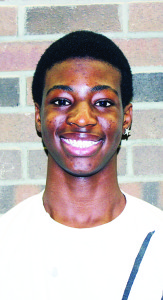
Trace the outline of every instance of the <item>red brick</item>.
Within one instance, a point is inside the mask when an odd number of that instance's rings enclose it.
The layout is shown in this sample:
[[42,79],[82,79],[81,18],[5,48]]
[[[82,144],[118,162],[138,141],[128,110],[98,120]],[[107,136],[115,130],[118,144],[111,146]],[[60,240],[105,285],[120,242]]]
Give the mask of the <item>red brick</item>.
[[140,31],[162,31],[163,29],[163,3],[157,2],[155,3],[134,3],[130,4],[129,9],[129,31],[133,32]]
[[[44,187],[45,186],[33,185],[15,185],[17,186],[12,186],[13,192],[11,195],[12,196],[9,200],[15,204],[17,204],[31,196],[32,196],[42,191]],[[140,182],[136,183],[128,183],[120,184],[121,189],[125,192],[140,199],[143,199],[142,192],[142,183]],[[162,209],[163,209],[163,182],[160,182],[160,186],[159,195],[157,206]],[[12,204],[13,207],[13,204],[11,203],[10,204],[10,209]],[[4,195],[4,200],[5,198],[5,193]]]
[[66,33],[72,31],[84,29],[95,31],[105,32],[112,31],[121,31],[121,29],[118,12],[118,5],[114,4],[105,5],[99,4],[101,5],[89,5],[67,6],[52,6],[36,7],[28,8],[26,14],[27,18],[26,22],[26,26],[27,34],[43,34]]
[[135,182],[131,183],[122,183],[121,182],[120,187],[122,190],[123,191],[129,194],[130,195],[131,195],[138,198],[142,198],[142,183],[140,182],[133,183]]
[[16,35],[17,33],[17,11],[16,7],[12,7],[8,6],[10,7],[0,7],[0,35],[3,36],[9,36]]
[[150,38],[142,39],[144,38],[140,39],[134,39],[122,40],[114,39],[115,42],[120,48],[124,53],[128,59],[131,66],[152,66],[163,65],[163,39],[159,38]]
[[161,110],[139,110],[134,111],[133,116],[133,122],[131,131],[131,135],[130,139],[160,139],[162,136],[163,130],[162,132],[163,126],[163,110],[159,109]]
[[43,190],[43,186],[31,185],[19,185],[14,187],[14,203],[17,204],[31,196],[32,196],[42,191]]
[[[1,114],[0,132],[1,132],[0,138],[0,142],[15,142],[34,141],[38,141],[39,138],[36,135],[35,129],[34,114],[30,113],[25,114]],[[163,120],[163,110],[151,110],[147,111],[145,110],[141,111],[135,111],[134,116],[132,130],[130,139],[159,138],[162,136]]]
[[[0,71],[30,70],[34,70],[38,61],[46,48],[51,44],[51,41],[47,42],[26,42],[0,43]],[[163,65],[162,54],[162,39],[157,38],[153,39],[141,39],[119,40],[114,40],[128,58],[131,65],[134,66],[162,65]]]
[[32,95],[32,89],[31,91],[32,87],[32,83],[33,77],[28,77],[26,81],[27,87],[27,105],[34,105]]
[[0,128],[1,135],[0,136],[0,142],[36,142],[40,141],[40,138],[38,137],[37,136],[35,128],[34,114],[30,113],[25,113],[27,114],[1,114],[0,117],[1,117]]
[[155,146],[151,145],[153,146],[137,146],[133,147],[133,164],[134,174],[137,175],[159,175],[163,174],[163,158],[162,160],[163,154],[163,147],[161,146]]
[[35,68],[37,63],[41,56],[45,50],[50,44],[51,42],[15,42],[11,43],[1,43],[0,46],[0,71],[30,70],[36,69]]
[[[134,182],[132,183],[121,183],[120,186],[122,190],[130,195],[134,196],[138,198],[146,201],[145,198],[144,184],[145,185],[147,184],[143,182]],[[155,205],[160,208],[163,209],[163,182],[161,182],[159,183],[157,199],[155,199],[156,204]]]

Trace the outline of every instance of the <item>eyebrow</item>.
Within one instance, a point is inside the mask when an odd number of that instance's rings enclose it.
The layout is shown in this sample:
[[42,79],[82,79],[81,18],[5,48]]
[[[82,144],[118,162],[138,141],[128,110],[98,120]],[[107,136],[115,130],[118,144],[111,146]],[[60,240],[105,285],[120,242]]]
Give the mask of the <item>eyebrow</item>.
[[[107,89],[111,90],[112,91],[118,96],[118,92],[114,89],[111,87],[107,85],[98,85],[94,87],[91,90],[92,92],[97,91],[101,91]],[[53,90],[60,89],[66,91],[73,92],[73,90],[70,86],[64,85],[54,85],[53,87],[48,90],[46,96]]]
[[48,90],[46,96],[53,90],[60,89],[65,91],[69,91],[73,92],[73,90],[70,86],[64,85],[54,85],[53,87]]
[[118,96],[118,92],[114,89],[111,87],[107,85],[99,85],[94,87],[90,90],[93,91],[99,91],[103,90],[108,89],[112,91]]

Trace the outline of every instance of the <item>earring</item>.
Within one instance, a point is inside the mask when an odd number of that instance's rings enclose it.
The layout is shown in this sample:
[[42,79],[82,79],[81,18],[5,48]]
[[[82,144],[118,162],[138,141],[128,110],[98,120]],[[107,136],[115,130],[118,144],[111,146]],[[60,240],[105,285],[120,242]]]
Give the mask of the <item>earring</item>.
[[123,138],[127,140],[128,140],[128,139],[131,134],[130,135],[131,131],[129,128],[125,128],[125,133],[124,131]]

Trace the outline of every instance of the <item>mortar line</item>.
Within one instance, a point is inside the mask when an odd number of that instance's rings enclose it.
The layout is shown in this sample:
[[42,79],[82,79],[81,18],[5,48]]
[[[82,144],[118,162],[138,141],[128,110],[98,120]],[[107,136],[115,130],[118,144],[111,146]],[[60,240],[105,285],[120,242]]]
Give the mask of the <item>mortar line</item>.
[[118,182],[121,183],[128,183],[143,182],[158,182],[163,181],[163,175],[161,174],[162,175],[157,175],[155,176],[151,175],[147,175],[131,176],[126,176],[128,175],[122,176],[118,176]]
[[128,21],[129,17],[128,12],[128,3],[123,3],[122,8],[122,15],[123,29],[124,37],[126,38],[128,34]]
[[[154,66],[150,65],[152,66],[131,66],[132,72],[133,74],[142,73],[162,73],[163,71],[163,66]],[[21,70],[19,71],[0,71],[0,78],[13,78],[21,76],[22,73],[25,77],[32,77],[34,73],[34,70],[28,71],[29,70],[23,71],[25,70]]]
[[26,106],[22,107],[24,106],[7,107],[1,107],[0,112],[0,114],[30,114],[34,113],[34,107],[33,105],[31,106]]
[[19,38],[22,37],[20,38],[24,37],[25,20],[25,6],[21,5],[18,5],[18,36]]
[[[158,182],[163,181],[163,176],[162,174],[160,175],[155,175],[157,176],[149,175],[129,176],[126,175],[122,176],[118,176],[118,182],[121,183],[127,183],[144,182]],[[45,185],[46,181],[46,178],[40,179],[34,179],[27,178],[23,179],[20,179],[16,180],[10,179],[12,180],[0,180],[0,186],[6,186],[15,185],[13,186],[20,185]]]
[[132,72],[133,74],[140,73],[162,73],[163,71],[163,66],[134,66],[132,67],[131,65]]
[[[17,36],[6,36],[0,37],[0,42],[2,43],[25,42],[33,42],[37,43],[48,42],[50,43],[62,37],[65,34],[47,34],[33,35],[35,34],[29,35],[22,35],[22,32],[20,36],[20,34]],[[130,39],[146,39],[144,40],[155,38],[163,38],[163,32],[154,31],[154,32],[149,31],[147,32],[137,32],[131,33],[133,32],[127,32],[125,38]],[[104,35],[115,40],[116,39],[124,39],[124,33],[123,31],[121,32],[100,32]]]
[[0,143],[0,150],[11,150],[9,149],[14,150],[43,150],[43,147],[41,141],[39,142],[25,142],[17,143],[19,142],[11,143]]
[[24,178],[26,179],[12,180],[14,179],[8,180],[0,180],[0,186],[8,186],[15,185],[13,186],[20,185],[45,185],[46,181],[46,177],[45,179],[34,179]]
[[28,71],[21,70],[19,71],[0,71],[0,79],[1,77],[5,78],[9,78],[18,77],[22,74],[24,75],[22,76],[28,77],[32,77],[34,73],[34,70]]
[[[131,139],[127,141],[122,141],[122,146],[127,148],[131,146],[144,146],[142,145],[151,146],[163,146],[163,139],[137,139],[131,140]],[[132,134],[132,131],[131,132]]]

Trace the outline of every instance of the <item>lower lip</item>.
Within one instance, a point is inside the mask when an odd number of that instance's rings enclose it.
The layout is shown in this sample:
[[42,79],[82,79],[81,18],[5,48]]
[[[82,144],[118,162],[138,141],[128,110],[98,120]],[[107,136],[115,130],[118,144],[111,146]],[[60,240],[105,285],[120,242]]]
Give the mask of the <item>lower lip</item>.
[[103,142],[102,140],[99,140],[97,143],[85,148],[74,147],[73,145],[66,143],[66,139],[61,138],[61,141],[67,153],[68,153],[73,156],[91,156],[97,152],[98,151],[99,151],[102,146]]

